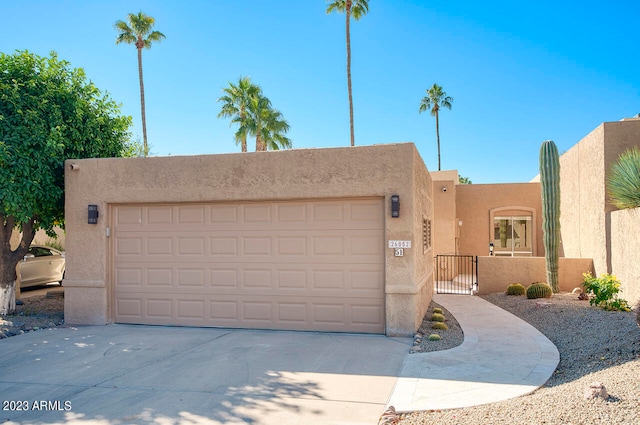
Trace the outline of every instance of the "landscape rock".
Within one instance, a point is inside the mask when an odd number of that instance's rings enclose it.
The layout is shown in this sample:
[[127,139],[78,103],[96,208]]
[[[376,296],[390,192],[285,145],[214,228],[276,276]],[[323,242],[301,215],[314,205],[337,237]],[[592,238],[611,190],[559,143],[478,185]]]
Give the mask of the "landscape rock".
[[599,398],[606,400],[608,399],[608,394],[606,389],[604,385],[600,382],[592,382],[589,386],[585,388],[583,396],[584,400],[593,400]]

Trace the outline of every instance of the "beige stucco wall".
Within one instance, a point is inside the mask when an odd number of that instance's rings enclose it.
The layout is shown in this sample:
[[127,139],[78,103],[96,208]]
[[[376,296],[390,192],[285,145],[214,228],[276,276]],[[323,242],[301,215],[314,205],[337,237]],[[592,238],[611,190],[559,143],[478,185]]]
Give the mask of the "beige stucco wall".
[[[490,256],[479,256],[478,261],[478,293],[482,295],[497,292],[504,292],[509,284],[519,283],[526,286],[536,282],[546,282],[545,258],[541,257],[516,257],[510,258]],[[583,258],[559,258],[559,288],[561,292],[568,292],[577,287],[582,287],[583,272],[593,271],[592,260]]]
[[64,251],[66,235],[64,230],[58,227],[53,229],[57,237],[51,238],[53,237],[48,236],[44,230],[40,230],[36,232],[36,234],[32,243],[34,244],[45,245],[51,242],[61,245]]
[[458,253],[458,239],[459,233],[457,216],[456,195],[456,190],[459,179],[457,171],[453,170],[441,171],[431,172],[433,184],[434,214],[434,221],[436,225],[433,230],[434,240],[434,255],[449,254],[454,254]]
[[621,281],[621,298],[625,299],[633,306],[640,304],[640,237],[640,208],[631,209],[616,211],[611,213],[611,243],[612,273]]
[[[111,322],[112,261],[110,257],[111,248],[107,230],[111,222],[110,208],[111,204],[235,201],[265,201],[295,199],[350,198],[380,196],[385,198],[385,239],[411,240],[413,249],[405,249],[403,257],[394,257],[393,250],[385,247],[386,277],[386,331],[388,335],[410,335],[418,327],[433,293],[433,252],[422,250],[422,218],[433,218],[431,179],[414,145],[406,143],[348,148],[311,149],[233,154],[169,157],[67,160],[65,169],[66,202],[65,206],[67,266],[65,285],[65,322],[77,324],[102,324]],[[87,204],[97,204],[100,216],[97,225],[87,225]],[[393,193],[400,196],[401,210],[399,218],[390,218],[390,197]]]
[[602,123],[578,143],[560,157],[561,175],[561,234],[565,257],[574,257],[593,258],[596,274],[611,272],[611,211],[616,208],[608,203],[606,191],[606,179],[611,166],[622,152],[633,146],[640,146],[640,120],[624,120],[626,121]]
[[492,239],[493,224],[491,220],[491,211],[498,208],[506,208],[513,210],[522,207],[533,210],[534,246],[533,256],[544,256],[544,251],[542,240],[541,217],[541,199],[539,183],[515,183],[511,184],[480,184],[456,185],[456,209],[458,221],[462,221],[462,226],[459,226],[459,248],[460,254],[473,255],[489,255],[489,244]]

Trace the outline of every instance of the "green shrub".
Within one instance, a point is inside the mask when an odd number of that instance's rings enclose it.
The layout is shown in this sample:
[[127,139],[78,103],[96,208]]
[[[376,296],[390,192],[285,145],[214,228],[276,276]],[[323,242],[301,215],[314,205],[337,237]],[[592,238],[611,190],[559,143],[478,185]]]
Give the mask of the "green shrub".
[[434,308],[433,311],[433,313],[442,314],[443,312],[444,311],[440,308]]
[[599,306],[606,310],[626,311],[630,311],[630,307],[627,301],[618,297],[620,283],[614,275],[603,274],[598,278],[592,276],[590,272],[583,273],[583,283],[586,293],[594,295],[590,300],[590,305],[594,305]]
[[519,284],[511,284],[513,285],[509,285],[506,291],[507,296],[508,295],[524,295],[525,293],[525,288],[523,285]]
[[430,321],[440,322],[444,322],[445,320],[445,319],[444,315],[438,313],[434,313],[431,317]]
[[443,330],[448,330],[448,326],[444,323],[442,322],[436,322],[432,324],[432,328],[434,329]]
[[528,299],[547,298],[551,298],[553,292],[551,287],[546,283],[541,282],[537,283],[534,283],[526,289],[526,295]]
[[607,180],[607,189],[611,202],[618,208],[623,209],[640,207],[640,149],[634,146],[633,148],[627,150],[620,155],[616,163],[612,164]]
[[442,339],[440,335],[436,334],[430,334],[428,337],[429,340],[432,341],[437,341]]

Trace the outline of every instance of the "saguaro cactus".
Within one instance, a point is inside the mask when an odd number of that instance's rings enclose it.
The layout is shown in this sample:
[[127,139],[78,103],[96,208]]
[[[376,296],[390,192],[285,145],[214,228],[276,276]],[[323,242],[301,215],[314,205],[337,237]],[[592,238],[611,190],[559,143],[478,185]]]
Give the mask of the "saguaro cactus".
[[546,271],[548,284],[550,285],[554,293],[559,293],[558,278],[558,250],[560,239],[560,168],[558,151],[554,142],[550,140],[543,142],[540,149],[540,176],[542,199],[542,212],[543,242],[545,250]]

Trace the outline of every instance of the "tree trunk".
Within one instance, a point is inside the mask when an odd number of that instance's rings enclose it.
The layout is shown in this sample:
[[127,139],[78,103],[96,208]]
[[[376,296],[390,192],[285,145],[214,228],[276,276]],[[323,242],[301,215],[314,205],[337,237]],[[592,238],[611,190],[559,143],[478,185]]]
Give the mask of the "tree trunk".
[[6,315],[14,313],[16,308],[16,303],[15,280],[13,284],[9,284],[4,286],[0,283],[0,315]]
[[346,11],[346,39],[347,61],[347,72],[348,94],[349,106],[350,128],[350,138],[351,146],[355,146],[354,129],[353,106],[352,93],[351,70],[351,59],[350,36],[350,26],[351,6],[351,2],[347,0]]
[[439,119],[437,110],[435,114],[436,124],[436,128],[437,144],[438,164],[438,171],[442,170],[441,169],[441,164],[440,147],[439,128]]
[[259,133],[256,136],[256,152],[262,151],[266,151],[266,146]]
[[16,224],[13,217],[5,217],[0,214],[0,232],[0,314],[6,315],[15,312],[16,303],[16,282],[18,279],[16,267],[21,259],[27,254],[29,247],[35,236],[34,223],[34,218],[22,224],[23,233],[22,238],[18,246],[15,250],[11,250],[11,236]]
[[[246,153],[247,151],[247,136],[245,133],[242,137],[241,144],[241,152]],[[241,123],[245,123],[246,113],[243,107],[241,107],[240,110],[240,117]]]
[[140,42],[136,43],[138,54],[138,62],[139,80],[140,88],[141,110],[142,125],[143,137],[143,142],[144,156],[147,157],[149,152],[147,139],[146,120],[145,100],[144,89],[143,77],[142,62],[142,48],[145,44],[139,45]]

